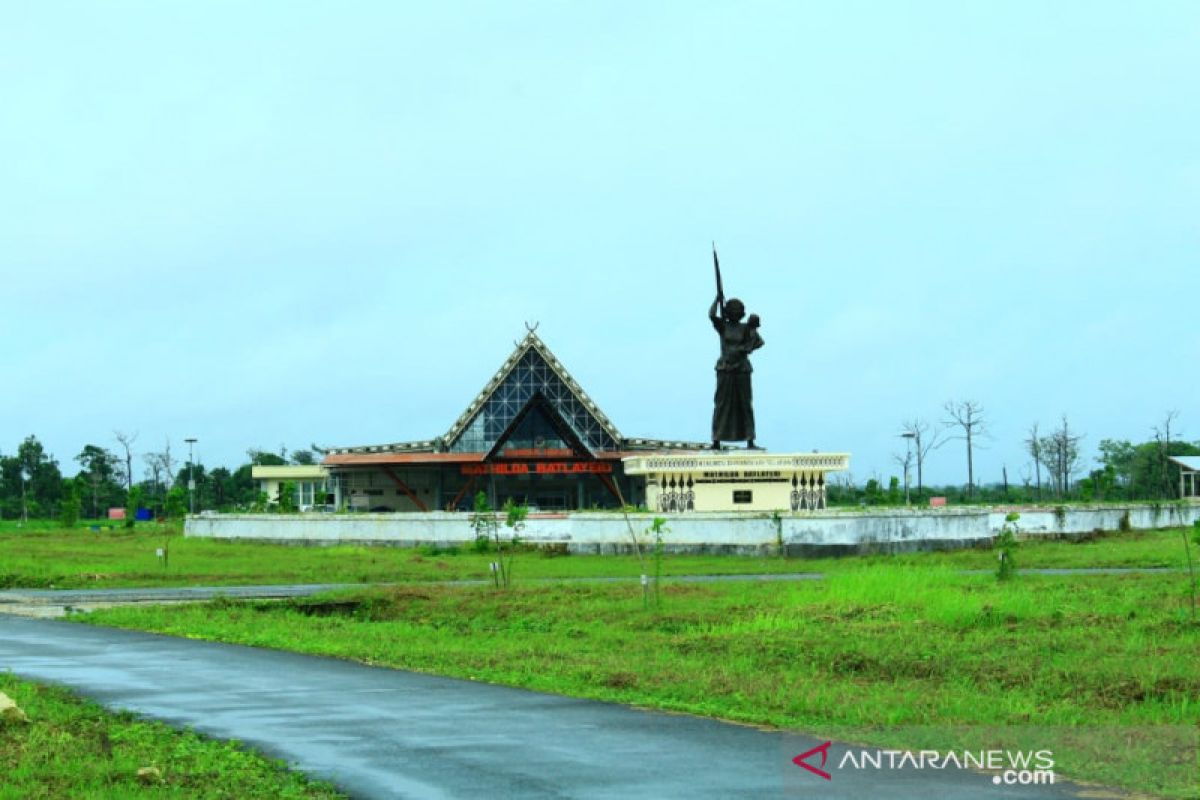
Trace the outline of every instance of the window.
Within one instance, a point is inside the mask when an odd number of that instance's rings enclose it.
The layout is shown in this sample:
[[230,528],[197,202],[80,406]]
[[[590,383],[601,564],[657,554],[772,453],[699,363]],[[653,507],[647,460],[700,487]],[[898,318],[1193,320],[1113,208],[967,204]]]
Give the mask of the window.
[[735,490],[733,493],[733,504],[749,504],[753,502],[752,497],[752,491],[748,490]]

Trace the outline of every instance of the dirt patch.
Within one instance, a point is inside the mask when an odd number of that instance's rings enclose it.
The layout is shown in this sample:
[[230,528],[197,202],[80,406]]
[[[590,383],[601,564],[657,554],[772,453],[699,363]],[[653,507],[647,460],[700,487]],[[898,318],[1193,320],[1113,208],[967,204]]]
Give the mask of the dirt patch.
[[637,685],[638,677],[635,673],[623,671],[619,671],[610,673],[602,679],[601,684],[609,688],[618,689],[624,689],[631,688]]

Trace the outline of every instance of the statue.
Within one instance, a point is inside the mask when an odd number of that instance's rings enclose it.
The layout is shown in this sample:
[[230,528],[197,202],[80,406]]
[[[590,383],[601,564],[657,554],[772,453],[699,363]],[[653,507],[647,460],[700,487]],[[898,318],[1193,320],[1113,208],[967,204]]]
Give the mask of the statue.
[[746,441],[748,449],[758,449],[755,444],[755,425],[752,398],[750,353],[763,346],[764,342],[758,331],[760,324],[759,316],[752,314],[744,324],[745,305],[736,298],[725,301],[715,246],[713,253],[717,279],[717,295],[709,311],[710,320],[721,338],[721,354],[715,366],[717,380],[712,427],[713,450],[719,450],[723,441]]

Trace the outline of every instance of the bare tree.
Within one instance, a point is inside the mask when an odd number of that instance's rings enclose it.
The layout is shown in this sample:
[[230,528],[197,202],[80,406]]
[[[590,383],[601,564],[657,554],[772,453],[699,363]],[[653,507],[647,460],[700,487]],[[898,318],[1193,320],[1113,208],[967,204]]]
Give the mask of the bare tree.
[[159,495],[163,477],[163,468],[155,453],[147,453],[142,456],[143,460],[146,464],[146,474],[153,488],[155,497]]
[[917,469],[917,494],[919,499],[922,495],[923,489],[923,467],[926,458],[930,452],[944,444],[946,440],[943,435],[944,431],[936,429],[931,430],[930,425],[920,418],[914,418],[902,424],[902,435],[912,439],[915,451],[915,461]]
[[1032,458],[1036,475],[1037,489],[1037,500],[1040,502],[1042,498],[1042,491],[1041,466],[1042,462],[1041,449],[1041,441],[1039,429],[1039,423],[1034,422],[1029,430],[1029,438],[1024,441],[1028,452]]
[[138,432],[129,434],[119,431],[114,431],[114,437],[122,447],[124,452],[124,477],[127,491],[131,490],[133,483],[133,476],[132,463],[133,457],[132,446],[136,441],[138,436]]
[[171,445],[169,438],[165,441],[163,451],[146,453],[143,457],[147,463],[155,482],[157,488],[161,485],[161,490],[169,490],[173,486],[175,478],[175,461],[171,453]]
[[1080,455],[1079,445],[1083,438],[1083,434],[1075,433],[1070,429],[1068,417],[1064,412],[1059,427],[1051,431],[1051,435],[1041,438],[1038,448],[1043,463],[1049,472],[1051,484],[1056,496],[1063,497],[1070,493],[1073,475],[1078,471]]
[[1179,417],[1179,413],[1176,409],[1165,412],[1163,423],[1153,428],[1155,440],[1158,444],[1159,452],[1159,471],[1161,483],[1161,491],[1163,496],[1169,498],[1173,497],[1175,493],[1173,482],[1170,477],[1169,460],[1171,453],[1171,429],[1173,422]]
[[909,484],[909,476],[912,463],[914,459],[914,454],[910,449],[906,449],[905,453],[901,454],[892,453],[892,459],[903,469],[903,482],[906,506],[910,503]]
[[968,473],[968,497],[974,497],[973,454],[979,438],[987,434],[987,424],[981,404],[971,400],[963,401],[947,401],[943,407],[949,418],[943,421],[946,428],[957,428],[962,432],[949,438],[965,441],[967,451]]

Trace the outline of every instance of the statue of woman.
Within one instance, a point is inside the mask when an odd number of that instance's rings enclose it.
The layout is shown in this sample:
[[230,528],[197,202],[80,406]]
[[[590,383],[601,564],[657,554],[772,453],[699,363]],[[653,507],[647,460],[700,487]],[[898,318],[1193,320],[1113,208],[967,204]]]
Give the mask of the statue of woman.
[[752,399],[750,353],[763,346],[764,342],[758,331],[760,324],[758,315],[751,315],[746,323],[742,322],[745,312],[744,304],[736,298],[724,302],[719,294],[708,311],[710,320],[721,338],[721,355],[716,364],[717,383],[715,392],[712,431],[713,450],[719,449],[722,441],[746,441],[748,448],[755,449],[755,426]]

